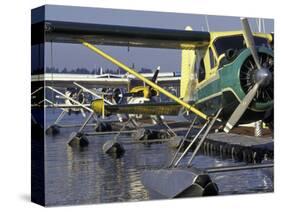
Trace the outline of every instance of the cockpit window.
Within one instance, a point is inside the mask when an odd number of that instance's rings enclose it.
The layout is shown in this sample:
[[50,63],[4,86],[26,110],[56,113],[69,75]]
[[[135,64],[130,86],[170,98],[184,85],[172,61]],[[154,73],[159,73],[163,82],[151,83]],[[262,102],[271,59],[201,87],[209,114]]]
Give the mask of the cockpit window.
[[200,62],[200,64],[198,72],[198,81],[199,83],[205,79],[206,73],[204,61],[203,57]]
[[[244,39],[242,35],[238,35],[236,36],[230,36],[218,38],[218,39],[214,41],[214,45],[218,55],[219,56],[224,53],[229,49],[232,49],[239,50],[247,47],[246,46]],[[256,46],[260,46],[269,47],[268,39],[255,36],[254,39]]]
[[211,69],[215,67],[216,63],[216,60],[213,53],[212,49],[209,47],[209,51],[210,63],[210,67]]

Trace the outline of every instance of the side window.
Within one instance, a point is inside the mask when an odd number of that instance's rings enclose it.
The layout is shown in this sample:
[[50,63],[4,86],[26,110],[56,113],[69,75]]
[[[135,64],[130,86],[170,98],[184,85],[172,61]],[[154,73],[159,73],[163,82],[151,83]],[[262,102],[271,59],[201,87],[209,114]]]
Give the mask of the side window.
[[204,80],[206,75],[205,66],[203,57],[200,62],[200,64],[198,76],[198,82],[200,82]]
[[211,69],[215,67],[216,63],[216,60],[215,60],[213,52],[211,48],[209,46],[209,51],[210,63],[210,67]]

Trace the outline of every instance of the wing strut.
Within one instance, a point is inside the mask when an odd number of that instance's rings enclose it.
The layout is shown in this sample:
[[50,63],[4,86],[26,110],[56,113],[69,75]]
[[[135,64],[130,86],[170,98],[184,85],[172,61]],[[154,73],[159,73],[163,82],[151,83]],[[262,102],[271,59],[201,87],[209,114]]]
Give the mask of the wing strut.
[[141,80],[153,88],[181,105],[189,111],[193,112],[194,113],[200,117],[206,120],[208,120],[209,119],[207,115],[183,101],[174,95],[167,91],[161,87],[143,76],[134,70],[130,68],[121,62],[107,54],[106,53],[95,46],[84,40],[81,40],[82,44],[86,47],[95,52],[101,56],[129,73],[133,75],[137,78]]

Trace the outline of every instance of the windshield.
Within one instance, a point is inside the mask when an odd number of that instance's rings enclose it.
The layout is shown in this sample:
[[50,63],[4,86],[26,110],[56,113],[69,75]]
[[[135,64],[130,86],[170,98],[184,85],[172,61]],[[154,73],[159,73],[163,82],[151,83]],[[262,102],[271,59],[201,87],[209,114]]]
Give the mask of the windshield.
[[[242,35],[238,35],[236,36],[230,36],[218,38],[218,39],[214,41],[214,45],[218,55],[219,56],[224,53],[229,49],[234,49],[238,50],[242,49],[246,47],[244,43],[244,39]],[[255,35],[254,39],[256,46],[262,46],[269,47],[269,44],[267,39],[266,38],[256,37]]]

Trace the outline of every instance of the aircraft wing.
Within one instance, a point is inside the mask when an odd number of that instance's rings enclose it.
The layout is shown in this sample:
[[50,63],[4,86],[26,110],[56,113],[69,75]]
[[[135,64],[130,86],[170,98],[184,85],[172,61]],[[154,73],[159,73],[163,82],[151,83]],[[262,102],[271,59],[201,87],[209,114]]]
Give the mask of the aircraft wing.
[[135,114],[156,115],[178,115],[179,111],[182,106],[174,102],[162,102],[160,103],[154,103],[134,104],[127,104],[109,105],[105,105],[105,114]]
[[91,88],[95,87],[114,88],[127,88],[129,84],[129,80],[127,78],[113,77],[97,75],[89,74],[75,74],[55,73],[46,73],[44,74],[32,75],[31,80],[33,83],[40,82],[45,83],[45,86],[51,86],[59,88],[67,88],[76,87],[73,83],[75,82],[81,84],[81,85],[91,89]]
[[210,39],[210,35],[208,32],[196,31],[192,31],[169,29],[139,27],[101,24],[80,23],[74,22],[51,21],[47,21],[32,24],[32,44],[43,43],[44,41],[48,42],[71,43],[81,43],[78,39],[83,39],[94,44],[105,45],[130,46],[142,47],[163,48],[185,49],[198,48],[208,45]]
[[[126,78],[123,78],[119,75],[103,74],[105,75],[84,74],[80,74],[58,73],[46,73],[44,74],[38,74],[30,76],[33,83],[39,82],[43,83],[44,82],[46,86],[53,86],[59,88],[69,88],[74,87],[74,82],[78,83],[87,88],[99,87],[108,88],[127,88],[130,84],[130,79]],[[164,73],[162,78],[161,76],[157,79],[158,85],[163,86],[179,86],[180,82],[180,76],[176,76],[172,75],[174,73]],[[147,74],[142,74],[145,75]],[[136,78],[131,78],[134,79]]]

